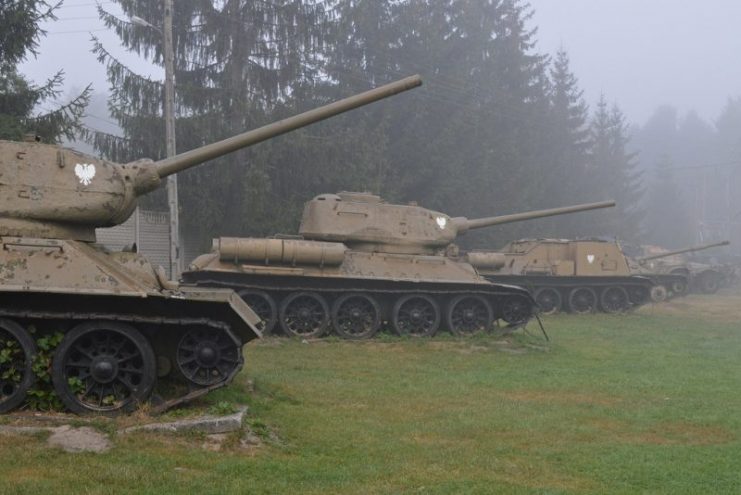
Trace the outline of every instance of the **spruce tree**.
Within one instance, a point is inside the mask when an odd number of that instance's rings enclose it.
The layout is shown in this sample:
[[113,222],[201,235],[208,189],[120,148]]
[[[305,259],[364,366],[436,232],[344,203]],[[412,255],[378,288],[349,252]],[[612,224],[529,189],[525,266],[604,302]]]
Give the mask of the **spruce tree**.
[[[543,159],[541,172],[545,183],[544,192],[554,207],[593,200],[599,197],[590,188],[590,175],[588,169],[589,130],[587,125],[588,109],[576,77],[570,67],[570,60],[566,51],[562,49],[557,52],[550,71],[550,108],[544,119],[548,126],[548,133],[544,136],[547,153]],[[569,216],[555,217],[543,222],[551,233],[560,237],[572,237],[590,234],[595,221],[594,214],[578,214]]]
[[[321,2],[286,0],[263,2],[232,0],[217,3],[192,0],[178,0],[173,15],[176,94],[176,130],[178,153],[262,125],[280,116],[291,114],[314,102],[298,101],[315,82],[318,69],[324,11]],[[179,174],[183,230],[204,240],[214,235],[266,234],[275,226],[267,218],[296,217],[294,202],[277,200],[272,186],[278,181],[289,180],[295,189],[300,189],[303,164],[298,162],[277,163],[272,159],[279,142],[284,146],[288,141],[284,139],[231,154],[209,167],[201,167]],[[102,135],[95,136],[95,145],[105,155],[119,160],[148,156],[156,159],[164,156],[164,125],[162,117],[163,86],[161,81],[141,77],[119,62],[110,51],[96,40],[94,50],[106,65],[112,93],[111,111],[123,130],[123,139]],[[100,16],[118,33],[124,47],[162,66],[163,60],[161,31],[114,17],[100,8]],[[162,2],[141,2],[134,0],[117,0],[128,19],[137,16],[156,26],[163,17]]]
[[640,242],[642,234],[641,223],[644,213],[640,205],[644,191],[641,181],[642,173],[637,170],[636,153],[628,151],[629,137],[628,126],[624,115],[616,104],[609,110],[605,96],[601,95],[590,126],[591,148],[586,176],[591,177],[591,182],[585,185],[594,192],[594,199],[614,199],[617,203],[616,208],[595,217],[594,233],[605,236],[613,236],[633,242]]
[[45,33],[40,26],[41,22],[55,19],[54,11],[58,5],[53,5],[41,0],[0,0],[0,139],[21,140],[26,133],[33,133],[42,141],[52,143],[59,142],[62,138],[73,139],[80,129],[80,119],[83,114],[91,92],[90,87],[67,103],[34,115],[34,110],[39,104],[55,100],[60,96],[63,74],[61,70],[40,86],[34,84],[17,71],[17,65],[29,57],[37,54],[38,42]]

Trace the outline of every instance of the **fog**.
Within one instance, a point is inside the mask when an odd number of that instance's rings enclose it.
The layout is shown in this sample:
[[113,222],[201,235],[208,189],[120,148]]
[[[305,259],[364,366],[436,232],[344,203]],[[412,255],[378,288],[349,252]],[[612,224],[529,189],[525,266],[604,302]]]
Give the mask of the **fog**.
[[[648,212],[646,231],[654,236],[653,241],[675,246],[727,237],[741,244],[741,204],[734,194],[740,180],[741,147],[734,143],[740,128],[728,100],[741,96],[741,66],[738,62],[741,44],[736,28],[741,15],[741,2],[726,0],[707,0],[703,2],[679,2],[673,0],[530,0],[534,13],[526,26],[537,30],[535,51],[553,56],[561,49],[567,52],[585,102],[592,113],[600,96],[620,108],[632,128],[629,150],[634,152],[644,191],[641,203]],[[114,55],[140,73],[160,78],[161,71],[122,49],[116,36],[106,30],[97,15],[95,3],[90,0],[67,0],[57,12],[59,20],[45,25],[48,35],[41,41],[38,57],[23,64],[21,71],[39,84],[60,68],[66,72],[65,84],[70,93],[91,83],[99,95],[88,111],[88,125],[109,132],[113,124],[105,109],[106,78],[104,68],[91,52],[91,35],[98,37]],[[115,2],[107,1],[100,5],[114,13],[120,12]],[[660,215],[672,215],[682,209],[682,220],[668,221]],[[657,167],[669,176],[670,187],[658,176]],[[662,235],[650,222],[656,222],[669,231]],[[676,229],[677,222],[687,227]]]
[[[671,104],[683,112],[695,110],[706,120],[715,120],[728,97],[741,93],[741,64],[737,63],[741,47],[741,38],[735,34],[741,14],[741,2],[730,0],[706,0],[702,2],[678,2],[674,0],[530,0],[535,14],[530,26],[537,26],[538,50],[553,54],[560,48],[567,50],[588,102],[594,103],[603,92],[609,100],[618,102],[631,121],[637,124],[645,122],[658,105]],[[28,61],[21,69],[33,79],[40,82],[56,69],[65,69],[67,87],[82,87],[92,82],[96,91],[107,91],[104,69],[91,52],[90,34],[98,37],[125,61],[143,72],[160,73],[121,50],[116,51],[117,38],[105,29],[91,0],[66,0],[58,12],[59,21],[47,24],[48,36],[41,41],[39,58]],[[105,0],[101,5],[115,14],[118,5]]]

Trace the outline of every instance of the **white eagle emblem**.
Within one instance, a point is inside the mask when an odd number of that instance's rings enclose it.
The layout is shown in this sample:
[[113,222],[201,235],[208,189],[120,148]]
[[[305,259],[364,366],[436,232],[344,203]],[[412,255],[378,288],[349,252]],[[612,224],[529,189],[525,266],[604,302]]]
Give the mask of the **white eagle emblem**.
[[590,254],[588,255],[587,256],[587,260],[589,264],[592,264],[594,262],[595,258],[595,256],[591,254]]
[[447,219],[444,217],[436,217],[436,222],[440,229],[444,229],[445,228],[447,223]]
[[96,170],[94,164],[76,164],[74,171],[75,171],[76,176],[80,179],[80,183],[86,186],[90,184],[96,173]]

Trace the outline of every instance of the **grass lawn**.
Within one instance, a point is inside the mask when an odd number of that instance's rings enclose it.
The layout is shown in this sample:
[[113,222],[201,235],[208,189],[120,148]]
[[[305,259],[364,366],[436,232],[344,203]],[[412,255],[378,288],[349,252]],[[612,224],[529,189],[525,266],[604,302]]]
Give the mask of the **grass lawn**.
[[[242,450],[235,436],[221,453],[206,451],[203,437],[138,434],[114,437],[115,446],[108,454],[70,454],[46,447],[42,437],[0,436],[0,493],[189,493],[206,494],[237,493],[672,493],[741,493],[741,293],[727,293],[714,296],[696,296],[622,316],[554,316],[544,320],[553,342],[546,344],[538,334],[499,338],[456,339],[445,335],[431,340],[382,339],[359,343],[328,340],[305,344],[284,339],[267,339],[247,346],[248,365],[235,384],[207,398],[205,405],[225,401],[249,403],[251,427],[272,438],[256,449]],[[255,394],[247,394],[247,380],[254,381]]]

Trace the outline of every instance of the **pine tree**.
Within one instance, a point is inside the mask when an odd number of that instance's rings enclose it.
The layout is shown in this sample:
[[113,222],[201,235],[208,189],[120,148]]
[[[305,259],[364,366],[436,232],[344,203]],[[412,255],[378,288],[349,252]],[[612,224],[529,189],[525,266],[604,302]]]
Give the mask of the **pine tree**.
[[644,212],[639,206],[644,192],[641,182],[641,172],[637,171],[636,153],[628,152],[629,136],[628,126],[624,115],[616,104],[609,110],[606,98],[602,94],[590,126],[591,146],[588,168],[585,175],[593,179],[587,186],[595,193],[594,199],[614,199],[618,203],[616,208],[595,218],[594,233],[605,236],[613,236],[633,242],[640,242],[642,233],[641,224]]
[[[554,206],[562,206],[594,199],[595,195],[590,189],[588,167],[589,130],[587,125],[588,109],[576,77],[570,67],[570,60],[566,51],[562,49],[557,52],[550,71],[550,108],[544,119],[548,127],[548,134],[544,136],[547,152],[543,159],[544,194]],[[544,222],[548,227],[547,231],[560,237],[571,237],[589,234],[596,220],[592,214],[579,214],[553,218]]]
[[[178,0],[173,13],[175,59],[177,147],[180,152],[256,127],[274,119],[298,111],[297,102],[316,81],[324,18],[322,2],[290,0],[263,2],[232,0],[217,3],[194,0]],[[274,226],[267,218],[296,218],[296,204],[284,197],[277,198],[274,184],[288,180],[297,191],[305,174],[300,162],[276,163],[276,157],[286,158],[281,149],[289,141],[285,138],[231,154],[209,167],[202,167],[179,174],[183,229],[204,239],[220,234],[266,234]],[[124,139],[101,135],[94,137],[97,148],[107,156],[119,160],[147,156],[158,159],[164,156],[164,124],[162,118],[163,88],[161,82],[138,76],[121,63],[96,40],[94,50],[107,66],[112,93],[111,112],[123,129]],[[125,47],[149,59],[157,65],[163,66],[162,35],[158,30],[119,19],[100,9],[100,14],[108,26],[114,28]],[[162,18],[162,2],[141,2],[134,0],[117,0],[126,17],[136,16],[153,23]],[[300,140],[294,132],[290,138]]]
[[38,41],[45,33],[40,27],[41,22],[55,19],[54,11],[58,5],[53,5],[41,0],[0,0],[0,139],[21,140],[26,133],[33,133],[42,141],[56,143],[63,137],[72,140],[80,129],[79,121],[91,94],[90,86],[68,103],[33,116],[34,109],[40,104],[59,97],[63,80],[63,71],[60,71],[39,87],[17,72],[17,65],[29,57],[37,54]]

